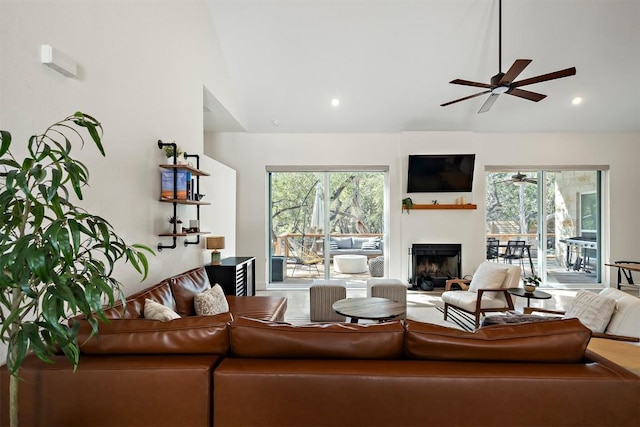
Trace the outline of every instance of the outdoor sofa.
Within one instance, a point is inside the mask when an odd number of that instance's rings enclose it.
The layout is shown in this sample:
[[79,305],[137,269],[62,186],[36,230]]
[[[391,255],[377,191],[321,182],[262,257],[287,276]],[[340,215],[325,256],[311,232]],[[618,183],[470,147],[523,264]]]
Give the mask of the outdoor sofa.
[[350,236],[346,237],[331,237],[329,244],[331,258],[336,255],[364,255],[370,258],[374,258],[383,255],[382,246],[380,237],[363,237]]
[[[23,368],[20,389],[21,425],[74,426],[362,426],[599,426],[603,425],[634,426],[640,425],[640,377],[606,359],[586,350],[592,332],[575,319],[485,327],[473,333],[411,320],[371,324],[332,323],[295,326],[281,322],[286,302],[270,297],[229,297],[231,311],[213,316],[193,316],[193,296],[209,286],[203,270],[191,271],[184,280],[169,281],[142,293],[127,306],[124,319],[111,322],[83,345],[79,368],[75,374],[62,355],[49,365],[29,356]],[[138,301],[143,296],[173,307],[186,317],[164,322],[139,318]],[[2,399],[1,425],[7,425],[7,399]],[[2,372],[2,396],[7,396],[7,370]],[[85,320],[78,320],[86,340],[88,332]]]

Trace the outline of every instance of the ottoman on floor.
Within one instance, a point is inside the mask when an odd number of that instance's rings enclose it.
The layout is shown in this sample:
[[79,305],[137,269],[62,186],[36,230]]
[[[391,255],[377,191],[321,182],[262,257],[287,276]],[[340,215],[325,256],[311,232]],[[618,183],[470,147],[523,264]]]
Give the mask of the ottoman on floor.
[[314,281],[314,283],[310,288],[310,321],[315,322],[346,322],[346,317],[335,312],[332,307],[333,303],[339,300],[346,298],[346,281],[335,281]]
[[342,254],[344,255],[335,255],[333,259],[334,272],[353,274],[358,273],[368,272],[367,255]]
[[369,260],[369,271],[371,276],[374,277],[383,277],[384,273],[384,256],[380,256]]

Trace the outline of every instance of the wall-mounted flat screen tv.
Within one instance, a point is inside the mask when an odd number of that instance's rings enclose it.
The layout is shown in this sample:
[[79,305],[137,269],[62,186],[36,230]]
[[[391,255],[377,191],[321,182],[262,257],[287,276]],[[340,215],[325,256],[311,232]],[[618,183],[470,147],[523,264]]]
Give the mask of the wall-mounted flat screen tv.
[[471,192],[472,190],[475,156],[474,154],[452,154],[448,155],[408,155],[408,170],[407,193],[430,192]]

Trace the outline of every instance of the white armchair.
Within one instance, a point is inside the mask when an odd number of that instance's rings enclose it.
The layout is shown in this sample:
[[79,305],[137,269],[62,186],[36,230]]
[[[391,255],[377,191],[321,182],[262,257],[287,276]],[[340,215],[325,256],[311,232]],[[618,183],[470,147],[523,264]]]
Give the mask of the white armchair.
[[480,326],[480,316],[488,312],[510,311],[514,309],[513,299],[506,289],[518,287],[521,273],[521,268],[517,265],[502,264],[485,261],[477,269],[467,290],[457,291],[446,291],[441,295],[444,302],[444,319],[447,320],[448,310],[452,307],[470,314],[474,316],[475,330]]

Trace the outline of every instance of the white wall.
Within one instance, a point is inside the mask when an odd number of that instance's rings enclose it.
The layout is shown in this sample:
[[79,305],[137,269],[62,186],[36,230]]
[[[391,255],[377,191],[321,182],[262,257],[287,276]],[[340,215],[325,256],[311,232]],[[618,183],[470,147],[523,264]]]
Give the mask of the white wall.
[[[171,244],[171,239],[157,237],[166,228],[165,218],[172,213],[171,205],[158,202],[160,170],[157,165],[165,160],[156,144],[158,139],[168,142],[174,141],[190,154],[203,154],[203,85],[235,116],[241,119],[205,2],[200,0],[144,1],[25,1],[1,0],[0,10],[0,128],[11,131],[17,142],[78,110],[91,114],[101,121],[105,129],[104,140],[107,157],[102,159],[94,147],[88,145],[77,155],[89,168],[91,177],[83,207],[106,218],[128,242],[145,244],[155,248],[159,242]],[[229,197],[234,189],[213,181],[217,173],[233,183],[236,173],[212,160],[203,158],[200,167],[212,173],[212,178],[201,178],[202,192],[213,205],[202,209],[201,228],[226,236],[228,252],[235,248],[235,211]],[[185,248],[179,238],[177,249],[163,251],[150,259],[150,276],[144,283],[130,266],[119,266],[115,275],[125,286],[125,293],[129,294],[169,276],[200,265],[210,256],[203,243]],[[39,44],[50,44],[76,61],[80,68],[79,79],[69,79],[39,63]],[[179,215],[184,219],[195,219],[195,208],[179,206]]]
[[[295,134],[217,134],[206,140],[207,151],[218,160],[237,170],[238,254],[256,256],[258,264],[256,277],[258,289],[264,289],[266,279],[267,237],[266,165],[389,165],[390,199],[389,256],[389,276],[406,280],[408,276],[408,249],[412,243],[461,243],[463,247],[463,274],[470,274],[484,258],[485,250],[484,222],[485,212],[484,189],[484,165],[526,166],[559,165],[610,165],[606,183],[608,194],[605,210],[603,260],[640,259],[640,223],[637,219],[640,206],[640,134],[502,134],[447,132],[412,132],[400,134]],[[408,154],[426,154],[431,153],[476,153],[474,191],[465,195],[467,201],[478,205],[478,210],[453,210],[413,211],[409,214],[401,214],[401,201],[406,195],[406,163]],[[460,193],[411,194],[414,203],[430,203],[433,198],[441,203],[453,203]]]

